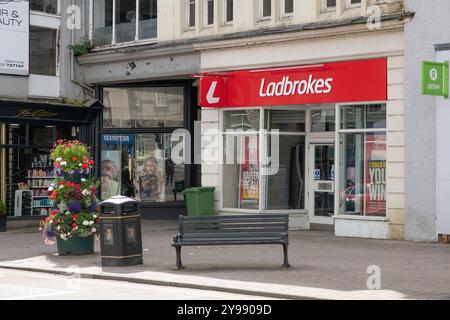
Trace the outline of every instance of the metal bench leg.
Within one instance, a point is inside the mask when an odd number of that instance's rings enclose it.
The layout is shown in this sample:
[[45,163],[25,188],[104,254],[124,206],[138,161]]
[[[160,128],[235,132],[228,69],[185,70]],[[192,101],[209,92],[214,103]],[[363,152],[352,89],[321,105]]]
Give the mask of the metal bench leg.
[[183,266],[182,267],[181,256],[181,248],[182,247],[178,246],[176,248],[175,246],[176,252],[176,266],[179,271]]
[[289,268],[290,266],[288,260],[288,246],[287,244],[283,244],[284,259],[283,266],[285,268]]

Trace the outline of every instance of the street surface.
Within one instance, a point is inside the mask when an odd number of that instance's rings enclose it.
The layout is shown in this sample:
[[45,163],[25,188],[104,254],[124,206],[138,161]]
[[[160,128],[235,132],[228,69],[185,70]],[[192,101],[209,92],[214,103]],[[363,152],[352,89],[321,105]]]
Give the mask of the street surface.
[[65,276],[31,272],[4,269],[0,269],[0,300],[69,300],[73,299],[100,300],[203,300],[246,300],[253,299],[258,300],[266,298],[221,292],[172,287],[138,284],[127,282],[105,280],[85,279],[81,279],[76,276]]

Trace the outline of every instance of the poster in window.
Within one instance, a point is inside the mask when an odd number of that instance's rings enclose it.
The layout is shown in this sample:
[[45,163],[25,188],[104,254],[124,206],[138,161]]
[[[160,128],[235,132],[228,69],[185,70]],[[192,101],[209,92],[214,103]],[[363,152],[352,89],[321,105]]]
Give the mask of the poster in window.
[[164,166],[162,165],[165,161],[159,157],[149,156],[143,161],[142,165],[137,168],[138,197],[140,200],[156,202],[161,201],[161,198],[164,197]]
[[247,209],[259,209],[259,190],[260,186],[259,171],[259,155],[258,140],[256,136],[252,137],[248,136],[244,137],[243,150],[243,160],[240,169],[239,189],[240,199],[240,208]]
[[386,135],[374,135],[366,135],[366,192],[365,211],[365,215],[378,216],[385,216],[386,212]]
[[122,166],[121,161],[121,151],[113,150],[103,150],[101,153],[101,199],[104,200],[120,194],[121,191],[120,186],[120,178],[119,171]]

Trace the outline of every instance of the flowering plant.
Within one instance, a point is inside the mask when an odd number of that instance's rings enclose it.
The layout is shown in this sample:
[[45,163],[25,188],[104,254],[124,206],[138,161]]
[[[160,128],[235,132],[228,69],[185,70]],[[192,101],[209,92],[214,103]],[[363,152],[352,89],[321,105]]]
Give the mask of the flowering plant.
[[48,198],[52,200],[53,208],[48,216],[41,221],[41,229],[44,234],[46,244],[54,244],[56,236],[65,241],[73,236],[84,238],[96,233],[98,228],[99,202],[96,197],[96,193],[100,182],[92,177],[92,171],[94,162],[90,157],[90,151],[88,147],[76,140],[58,140],[51,151],[51,156],[54,166],[54,179],[48,190]]

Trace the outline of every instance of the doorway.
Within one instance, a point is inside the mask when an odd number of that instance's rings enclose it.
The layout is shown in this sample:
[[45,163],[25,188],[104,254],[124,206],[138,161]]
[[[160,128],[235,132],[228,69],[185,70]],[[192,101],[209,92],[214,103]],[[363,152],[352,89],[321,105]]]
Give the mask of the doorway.
[[334,215],[334,203],[335,181],[335,146],[334,141],[324,141],[319,143],[310,143],[309,146],[309,193],[309,220],[311,225],[318,225],[323,227],[323,229],[329,230],[334,223],[332,216]]

